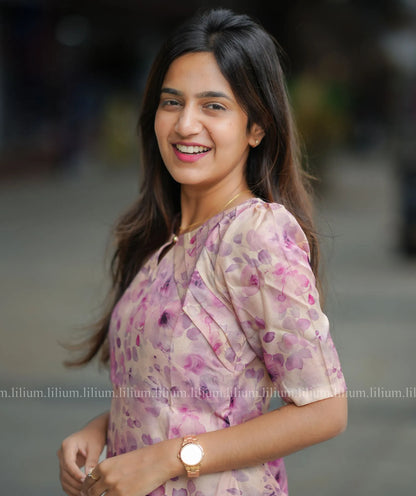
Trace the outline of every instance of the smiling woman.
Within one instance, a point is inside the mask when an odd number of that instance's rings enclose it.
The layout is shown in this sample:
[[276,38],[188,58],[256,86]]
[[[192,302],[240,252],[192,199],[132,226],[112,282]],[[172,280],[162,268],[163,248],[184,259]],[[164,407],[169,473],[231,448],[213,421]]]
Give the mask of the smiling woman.
[[[222,74],[212,53],[198,52],[183,55],[172,63],[163,82],[160,102],[155,119],[155,130],[159,148],[164,164],[174,180],[181,184],[182,207],[181,212],[183,230],[189,224],[195,224],[200,219],[207,219],[218,211],[218,205],[225,204],[227,200],[237,192],[248,190],[244,172],[250,146],[255,147],[264,134],[260,126],[253,124],[248,130],[248,116],[237,101],[229,84]],[[248,193],[244,195],[248,199],[252,194]]]
[[[59,451],[62,487],[67,494],[153,496],[287,495],[288,490],[283,456],[339,434],[346,426],[345,382],[325,315],[320,306],[318,251],[307,179],[301,168],[296,136],[279,59],[279,48],[274,39],[249,17],[215,9],[199,15],[177,30],[161,49],[149,75],[139,125],[142,144],[144,177],[139,199],[120,220],[115,233],[117,245],[113,260],[113,288],[110,307],[88,341],[80,346],[86,353],[72,365],[86,364],[100,351],[103,363],[109,362],[114,390],[110,411],[88,423],[83,429],[64,440]],[[268,413],[271,390],[280,395],[287,405]],[[98,464],[99,455],[106,443],[107,459]]]

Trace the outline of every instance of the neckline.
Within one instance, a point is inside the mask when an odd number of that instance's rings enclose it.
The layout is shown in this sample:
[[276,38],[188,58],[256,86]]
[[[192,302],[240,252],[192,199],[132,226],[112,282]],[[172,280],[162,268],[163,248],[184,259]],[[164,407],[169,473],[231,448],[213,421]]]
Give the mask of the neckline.
[[263,200],[257,197],[251,197],[241,202],[236,205],[231,206],[215,214],[211,217],[198,226],[197,226],[191,230],[178,234],[174,233],[171,233],[170,238],[170,242],[172,243],[175,236],[176,240],[173,244],[177,244],[178,240],[182,238],[187,235],[191,235],[205,227],[208,223],[209,224],[215,219],[220,216],[224,217],[231,212],[253,202],[253,203],[258,202]]
[[155,253],[156,265],[160,265],[161,262],[170,251],[178,244],[180,240],[184,240],[185,236],[192,235],[204,228],[208,225],[215,219],[220,216],[223,218],[230,213],[246,205],[258,203],[262,203],[264,201],[258,197],[251,197],[236,205],[230,207],[214,215],[208,219],[202,224],[194,228],[193,230],[182,233],[181,234],[171,233],[168,240],[161,246],[159,248]]
[[[225,203],[220,209],[208,216],[203,219],[203,220],[192,223],[190,223],[187,227],[183,228],[180,225],[178,229],[178,234],[190,232],[196,229],[204,224],[210,219],[215,216],[219,213],[226,211],[232,205],[237,205],[243,202],[243,200],[237,201],[240,197],[246,193],[253,194],[248,188],[240,191]],[[248,199],[251,197],[247,198]]]

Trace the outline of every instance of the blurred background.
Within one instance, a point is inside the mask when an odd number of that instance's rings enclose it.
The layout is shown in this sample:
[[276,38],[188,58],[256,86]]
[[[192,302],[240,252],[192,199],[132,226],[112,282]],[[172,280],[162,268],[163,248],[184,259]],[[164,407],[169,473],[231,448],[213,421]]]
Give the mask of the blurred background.
[[78,0],[0,0],[0,260],[1,282],[0,315],[0,417],[1,494],[42,496],[62,494],[58,480],[58,466],[55,453],[62,439],[108,408],[109,373],[94,363],[80,370],[66,370],[61,362],[69,356],[60,343],[74,341],[83,326],[97,319],[109,281],[110,231],[116,219],[137,196],[139,153],[135,127],[148,69],[163,39],[174,27],[201,7],[224,6],[256,17],[276,37],[286,53],[285,66],[290,94],[312,171],[317,177],[316,187],[327,291],[326,308],[350,391],[350,417],[348,430],[340,437],[287,458],[291,496],[408,495],[415,491],[414,454],[416,443],[416,318],[416,0],[301,0],[252,1]]

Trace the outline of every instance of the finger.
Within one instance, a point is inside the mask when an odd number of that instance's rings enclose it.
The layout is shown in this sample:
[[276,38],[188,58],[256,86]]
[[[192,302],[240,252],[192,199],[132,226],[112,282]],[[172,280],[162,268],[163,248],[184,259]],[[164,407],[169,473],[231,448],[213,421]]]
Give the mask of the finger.
[[62,470],[66,472],[73,478],[78,481],[82,482],[85,478],[85,474],[81,470],[77,464],[76,461],[80,450],[76,444],[72,444],[61,449],[61,454],[60,458],[61,466]]
[[77,478],[75,478],[71,475],[63,468],[63,464],[60,463],[59,479],[63,488],[67,494],[71,493],[71,495],[76,493],[76,496],[79,496],[82,485],[82,481]]
[[[96,488],[96,484],[100,481],[101,477],[96,468],[95,470],[89,473],[86,477],[82,485],[81,490],[82,494],[95,494],[95,492],[93,493],[89,493],[88,491]],[[104,488],[103,491],[101,492],[104,492]],[[102,493],[97,493],[100,494]]]
[[[80,496],[80,487],[76,487],[72,482],[65,479],[66,478],[61,477],[61,485],[65,493],[66,494],[70,496]],[[80,482],[78,486],[81,486]]]
[[93,446],[95,447],[90,447],[87,454],[85,465],[85,473],[87,474],[90,472],[98,465],[99,459],[101,452],[100,448],[97,446]]
[[85,490],[83,489],[81,493],[81,495],[95,496],[100,496],[104,494],[108,494],[109,489],[103,481],[103,479],[99,479],[101,480],[95,482],[90,488]]
[[81,494],[79,490],[76,490],[69,486],[65,486],[63,485],[62,487],[66,495],[71,496],[80,496],[80,494]]
[[75,491],[80,492],[82,485],[82,483],[78,481],[71,477],[68,473],[65,472],[61,472],[60,477],[61,482],[62,486],[68,487]]

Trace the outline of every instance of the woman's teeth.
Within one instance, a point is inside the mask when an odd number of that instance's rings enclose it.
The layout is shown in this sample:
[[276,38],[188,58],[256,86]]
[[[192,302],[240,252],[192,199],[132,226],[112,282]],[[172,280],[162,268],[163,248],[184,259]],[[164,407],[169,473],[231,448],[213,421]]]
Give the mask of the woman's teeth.
[[195,154],[209,151],[211,149],[206,147],[200,146],[188,146],[180,144],[176,144],[175,146],[180,152],[188,154]]

